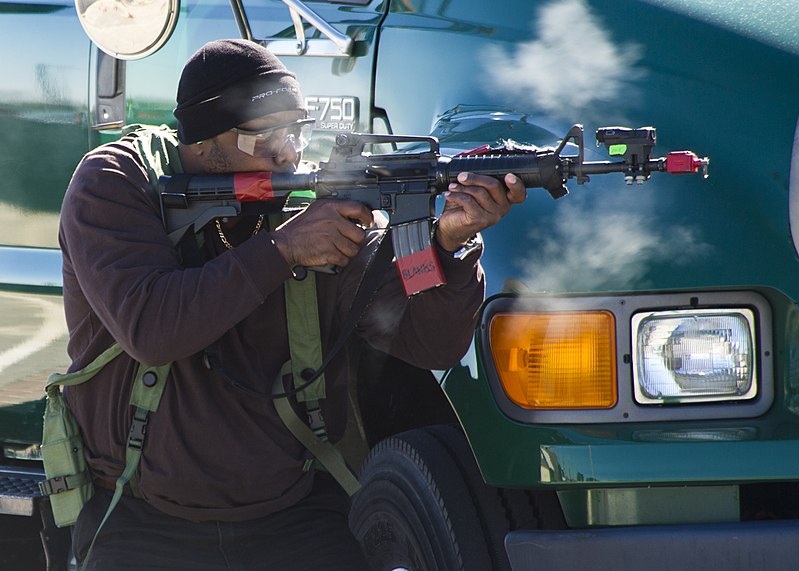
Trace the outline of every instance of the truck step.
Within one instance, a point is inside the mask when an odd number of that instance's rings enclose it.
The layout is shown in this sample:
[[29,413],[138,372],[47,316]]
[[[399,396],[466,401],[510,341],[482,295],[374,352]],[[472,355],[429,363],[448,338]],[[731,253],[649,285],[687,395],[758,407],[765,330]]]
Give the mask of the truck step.
[[0,472],[0,514],[32,516],[34,512],[34,499],[42,495],[37,487],[39,482],[45,480],[44,469],[9,467],[1,467]]

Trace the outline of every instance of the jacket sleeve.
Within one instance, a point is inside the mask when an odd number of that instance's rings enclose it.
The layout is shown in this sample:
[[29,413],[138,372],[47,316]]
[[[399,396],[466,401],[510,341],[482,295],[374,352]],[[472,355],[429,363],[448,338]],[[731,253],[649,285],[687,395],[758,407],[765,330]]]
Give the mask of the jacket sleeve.
[[163,227],[157,198],[149,185],[143,167],[132,149],[120,144],[104,146],[86,156],[77,169],[66,194],[62,210],[59,236],[64,258],[64,298],[68,324],[71,330],[88,322],[93,329],[104,327],[134,359],[149,364],[159,364],[183,358],[202,350],[256,308],[292,274],[267,233],[260,233],[234,250],[218,256],[199,268],[184,269]]
[[484,273],[479,262],[481,249],[460,261],[436,246],[441,264],[447,281],[445,285],[422,292],[409,298],[405,294],[396,264],[392,264],[359,323],[358,332],[371,345],[400,359],[422,368],[433,369],[445,369],[457,364],[467,350],[472,338],[477,318],[485,293]]

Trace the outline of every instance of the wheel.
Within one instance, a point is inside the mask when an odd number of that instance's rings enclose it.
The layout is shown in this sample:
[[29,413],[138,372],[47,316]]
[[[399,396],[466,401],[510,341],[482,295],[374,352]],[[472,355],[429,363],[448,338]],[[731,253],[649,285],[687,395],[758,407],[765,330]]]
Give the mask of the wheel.
[[[390,571],[401,568],[411,571],[504,571],[510,569],[504,549],[504,537],[512,526],[510,508],[503,504],[504,491],[487,486],[483,483],[465,438],[458,428],[446,426],[436,426],[405,432],[383,440],[372,450],[364,463],[360,479],[364,488],[354,497],[350,515],[350,526],[362,546],[373,571]],[[534,518],[530,503],[526,501],[529,519]],[[523,511],[517,505],[512,511],[517,514]]]

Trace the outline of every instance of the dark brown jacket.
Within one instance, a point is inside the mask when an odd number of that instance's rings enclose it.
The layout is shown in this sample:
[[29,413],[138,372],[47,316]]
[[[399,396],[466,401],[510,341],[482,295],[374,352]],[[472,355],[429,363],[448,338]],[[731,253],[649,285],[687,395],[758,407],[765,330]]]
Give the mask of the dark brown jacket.
[[[309,491],[311,474],[302,471],[304,449],[283,426],[269,398],[254,397],[236,388],[202,364],[202,351],[215,343],[228,373],[244,384],[265,393],[289,354],[282,285],[292,274],[265,230],[251,237],[253,222],[244,219],[232,235],[241,245],[228,252],[214,231],[205,230],[206,263],[200,268],[184,268],[165,233],[154,193],[148,189],[146,170],[134,147],[124,140],[92,150],[78,166],[65,197],[61,218],[60,241],[63,252],[64,296],[72,371],[84,367],[117,339],[125,351],[89,382],[66,390],[68,402],[81,427],[92,472],[102,482],[113,483],[123,470],[125,445],[131,421],[129,394],[137,360],[152,365],[174,362],[159,410],[151,415],[140,471],[141,491],[148,502],[164,512],[193,520],[243,520],[263,516],[293,504]],[[407,299],[393,268],[358,326],[357,333],[370,344],[422,368],[445,369],[457,363],[467,349],[484,292],[483,277],[476,255],[461,261],[442,255],[447,285]],[[317,275],[318,296],[323,348],[334,344],[339,326],[346,317],[363,267],[363,254],[338,276]],[[328,397],[322,404],[332,440],[342,435],[346,418],[347,359],[341,354],[326,371]]]

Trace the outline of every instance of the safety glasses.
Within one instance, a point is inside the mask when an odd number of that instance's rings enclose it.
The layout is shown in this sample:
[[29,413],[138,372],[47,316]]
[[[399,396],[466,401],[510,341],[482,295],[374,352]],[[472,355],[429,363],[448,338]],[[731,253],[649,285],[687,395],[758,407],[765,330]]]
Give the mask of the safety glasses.
[[277,156],[287,145],[291,144],[295,152],[299,153],[308,146],[315,119],[303,119],[268,128],[263,130],[254,131],[237,128],[232,129],[237,135],[237,148],[250,156],[271,157]]

